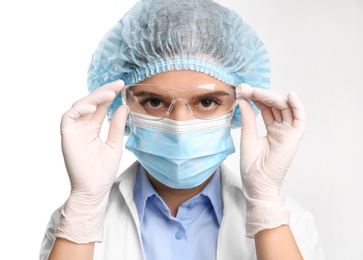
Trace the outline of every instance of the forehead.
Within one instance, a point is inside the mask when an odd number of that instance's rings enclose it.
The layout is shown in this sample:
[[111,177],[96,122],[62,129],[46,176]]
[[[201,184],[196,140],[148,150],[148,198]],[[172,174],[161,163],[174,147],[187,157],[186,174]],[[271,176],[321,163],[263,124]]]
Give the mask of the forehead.
[[171,89],[180,90],[199,85],[209,83],[223,83],[223,82],[210,75],[200,72],[189,70],[182,70],[178,71],[169,71],[157,74],[138,83],[141,84],[154,84],[163,86]]

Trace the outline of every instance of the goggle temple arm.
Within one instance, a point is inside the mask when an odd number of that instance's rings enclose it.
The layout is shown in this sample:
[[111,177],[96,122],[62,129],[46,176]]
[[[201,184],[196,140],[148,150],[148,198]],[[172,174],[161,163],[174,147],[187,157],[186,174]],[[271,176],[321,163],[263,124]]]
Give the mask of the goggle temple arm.
[[238,100],[242,98],[242,92],[241,94],[242,88],[246,87],[250,87],[250,85],[246,83],[240,83],[242,84],[238,84],[234,85],[235,89],[236,100]]

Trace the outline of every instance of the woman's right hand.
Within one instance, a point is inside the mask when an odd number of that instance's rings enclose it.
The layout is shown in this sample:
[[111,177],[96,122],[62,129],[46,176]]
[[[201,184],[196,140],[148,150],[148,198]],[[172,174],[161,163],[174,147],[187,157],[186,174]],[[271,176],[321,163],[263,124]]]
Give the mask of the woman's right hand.
[[116,96],[122,89],[124,85],[123,81],[119,80],[103,86],[73,104],[72,108],[63,115],[61,123],[62,151],[71,186],[71,194],[64,206],[61,219],[57,229],[56,236],[68,239],[77,243],[85,243],[102,240],[102,232],[103,220],[106,209],[109,192],[117,174],[120,161],[123,149],[123,137],[128,110],[126,106],[122,106],[116,111],[111,120],[107,137],[104,143],[100,137],[101,126],[105,119],[108,108],[111,104]]

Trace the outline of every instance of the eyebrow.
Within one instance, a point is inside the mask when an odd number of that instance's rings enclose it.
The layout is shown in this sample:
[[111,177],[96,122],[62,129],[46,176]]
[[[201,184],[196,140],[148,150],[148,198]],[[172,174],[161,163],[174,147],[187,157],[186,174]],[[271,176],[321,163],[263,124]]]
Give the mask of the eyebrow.
[[149,97],[162,98],[166,96],[164,95],[162,95],[155,93],[147,91],[139,91],[137,92],[133,92],[134,96],[139,97]]
[[[195,98],[195,97],[199,98],[206,98],[224,96],[229,96],[230,94],[229,92],[221,91],[214,91],[216,92],[205,93],[195,94],[190,97]],[[136,92],[133,92],[133,95],[137,97],[148,97],[159,98],[161,99],[167,97],[164,95],[160,95],[160,94],[149,91],[140,91]]]
[[205,97],[213,97],[222,96],[226,96],[231,95],[227,92],[221,91],[215,91],[217,92],[204,93],[199,95],[197,94],[192,96]]

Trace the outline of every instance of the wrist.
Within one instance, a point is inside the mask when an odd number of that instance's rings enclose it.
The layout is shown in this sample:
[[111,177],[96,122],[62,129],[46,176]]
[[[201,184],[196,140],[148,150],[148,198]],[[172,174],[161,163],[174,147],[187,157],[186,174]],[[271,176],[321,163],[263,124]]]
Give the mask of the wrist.
[[103,226],[104,218],[106,213],[107,201],[108,196],[96,199],[85,198],[72,194],[67,200],[62,209],[60,219],[57,226],[55,236],[60,238],[64,238],[76,243],[83,244],[93,242],[101,242],[103,239]]
[[241,177],[243,186],[243,190],[246,198],[260,201],[264,201],[278,204],[283,206],[283,201],[281,197],[280,192],[283,182],[287,170],[285,168],[281,169],[276,169],[273,171],[266,169],[265,165],[251,169],[245,169],[241,166]]
[[264,200],[252,198],[246,196],[246,236],[252,238],[259,232],[263,230],[275,228],[284,225],[289,225],[290,221],[290,217],[289,212],[284,205],[283,200],[280,195],[272,200]]

